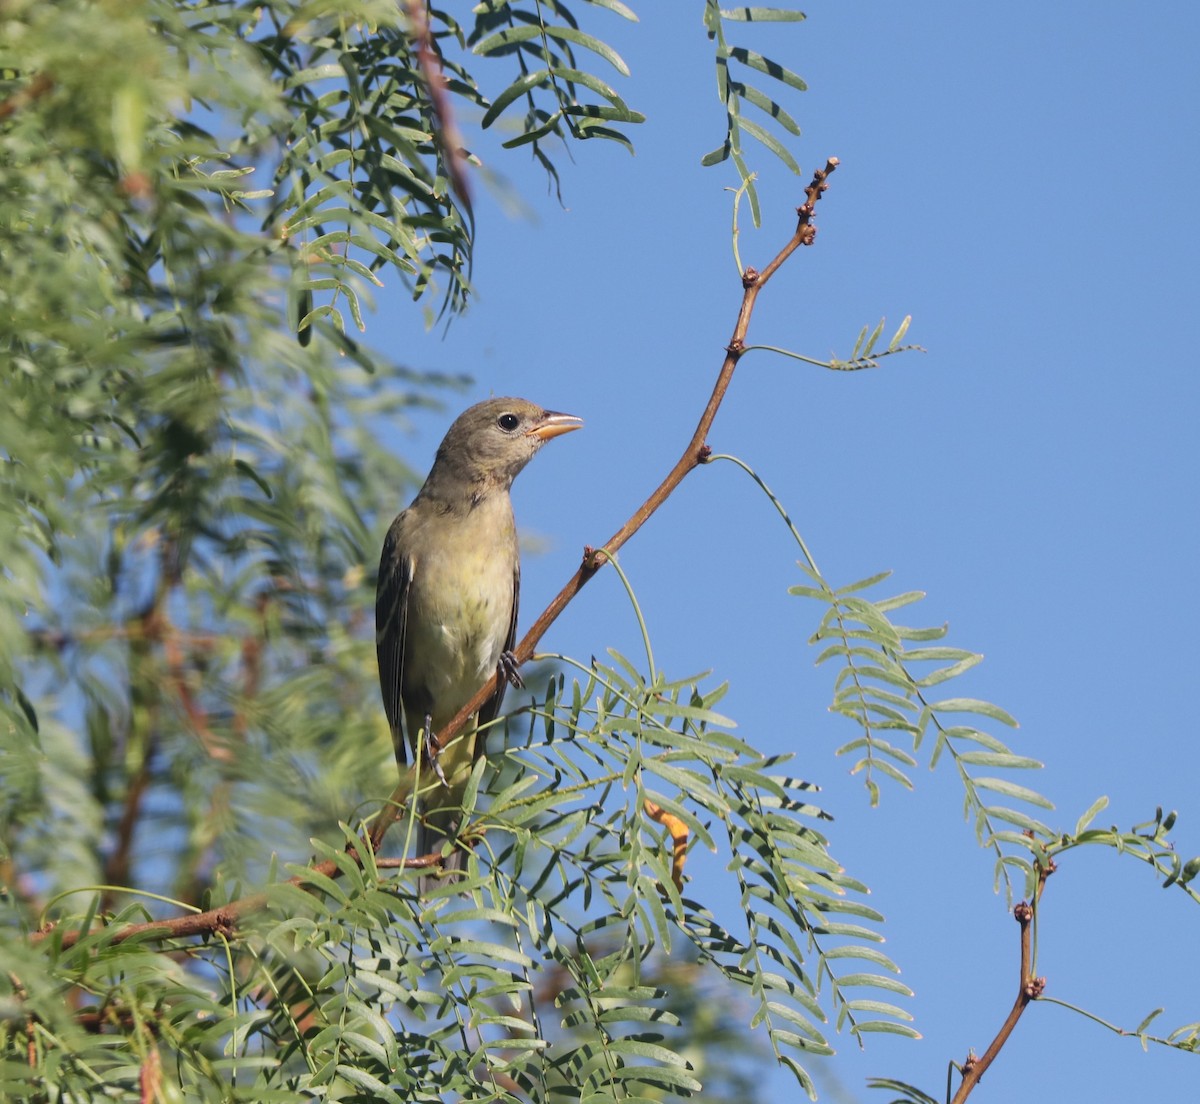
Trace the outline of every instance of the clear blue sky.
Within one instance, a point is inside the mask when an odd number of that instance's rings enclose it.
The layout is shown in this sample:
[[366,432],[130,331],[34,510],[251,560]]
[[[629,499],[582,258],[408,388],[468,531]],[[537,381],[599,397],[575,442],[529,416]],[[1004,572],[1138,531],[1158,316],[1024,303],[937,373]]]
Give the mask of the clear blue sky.
[[[961,690],[1002,704],[1022,721],[1011,746],[1047,765],[1027,781],[1057,803],[1050,822],[1068,829],[1098,794],[1113,799],[1101,820],[1127,826],[1152,818],[1156,804],[1181,810],[1177,841],[1184,855],[1200,853],[1200,802],[1191,711],[1200,656],[1196,583],[1199,281],[1200,8],[1192,3],[812,4],[802,25],[758,28],[745,42],[803,74],[811,90],[785,101],[805,131],[791,146],[807,173],[831,153],[843,161],[820,212],[818,245],[795,258],[762,297],[750,339],[815,355],[847,355],[862,324],[914,315],[909,338],[929,348],[868,373],[837,375],[758,353],[744,360],[709,442],[757,467],[787,505],[825,573],[837,585],[884,568],[930,596],[907,621],[951,624],[950,642],[988,654]],[[472,373],[477,385],[448,411],[396,429],[396,450],[424,469],[453,411],[487,394],[520,394],[587,419],[586,431],[555,442],[519,480],[515,496],[521,526],[549,541],[549,551],[525,558],[522,629],[574,568],[582,545],[603,543],[677,457],[704,405],[741,296],[729,245],[731,168],[700,170],[699,156],[720,143],[723,123],[698,4],[643,4],[639,27],[597,12],[591,27],[623,52],[634,77],[607,76],[650,121],[634,132],[638,156],[594,142],[561,159],[565,211],[523,155],[500,155],[487,135],[477,147],[529,202],[531,218],[512,218],[493,194],[478,190],[478,303],[447,333],[424,333],[398,286],[383,293],[368,336],[413,367]],[[867,1100],[866,1075],[900,1076],[940,1096],[947,1061],[984,1048],[1007,1012],[1017,984],[1016,925],[991,887],[992,865],[961,818],[961,790],[946,771],[917,770],[915,794],[890,786],[876,811],[834,751],[853,731],[826,711],[832,674],[814,668],[807,640],[820,610],[784,593],[798,579],[795,550],[767,504],[731,465],[700,469],[621,555],[646,611],[659,665],[674,677],[710,668],[733,685],[723,708],[763,751],[794,750],[799,774],[823,786],[834,853],[874,891],[924,1042],[878,1038],[864,1055],[842,1037],[837,1061],[811,1063],[826,1101]],[[1039,967],[1051,994],[1130,1028],[1161,1004],[1168,1029],[1200,1018],[1199,911],[1178,892],[1159,890],[1147,867],[1099,851],[1066,861],[1044,898]],[[1140,1048],[1054,1006],[1032,1006],[974,1099],[1040,1102],[1191,1098],[1200,1057]],[[613,572],[595,579],[542,644],[583,658],[612,646],[637,655],[637,630]],[[789,234],[803,184],[760,153],[764,230],[742,233],[743,260],[761,266]],[[790,1077],[772,1081],[790,1099]]]

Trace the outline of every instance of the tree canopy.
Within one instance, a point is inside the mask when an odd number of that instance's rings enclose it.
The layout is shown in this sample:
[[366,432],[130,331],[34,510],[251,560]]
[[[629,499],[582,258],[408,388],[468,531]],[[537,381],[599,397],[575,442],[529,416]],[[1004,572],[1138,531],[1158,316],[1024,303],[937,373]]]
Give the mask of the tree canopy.
[[[811,1062],[831,1052],[830,1032],[916,1034],[865,886],[839,863],[815,789],[784,757],[765,755],[736,734],[719,680],[660,669],[646,634],[643,656],[560,657],[492,742],[466,797],[476,850],[463,883],[421,900],[403,779],[393,792],[390,744],[375,682],[373,607],[379,532],[414,475],[374,431],[462,381],[412,369],[366,343],[364,306],[385,271],[399,277],[430,322],[467,308],[475,243],[470,127],[509,127],[503,147],[536,158],[555,185],[563,149],[586,139],[631,144],[642,116],[611,83],[627,66],[605,39],[606,20],[635,18],[619,0],[480,3],[462,18],[423,3],[21,3],[0,11],[0,344],[7,401],[0,408],[5,524],[0,527],[0,877],[2,1090],[7,1098],[279,1100],[580,1099],[750,1098],[756,1087],[729,1003],[747,1010],[761,1047],[812,1093]],[[1019,779],[1037,764],[1001,740],[1013,721],[1002,708],[943,688],[982,658],[945,640],[946,629],[898,622],[921,595],[887,593],[884,574],[835,588],[827,581],[779,503],[806,577],[791,593],[818,606],[814,639],[854,738],[844,745],[874,796],[889,781],[908,786],[919,755],[953,762],[969,819],[1012,897],[1036,902],[1056,854],[1092,842],[1134,854],[1189,895],[1196,868],[1169,848],[1170,815],[1129,833],[1091,828],[1095,807],[1067,834],[1044,820],[1050,802]],[[759,221],[754,159],[771,156],[799,173],[786,141],[799,130],[787,101],[804,81],[772,55],[772,33],[799,11],[702,4],[723,116],[703,165],[734,164],[741,215]],[[727,355],[692,441],[656,496],[583,565],[561,601],[600,569],[621,573],[617,550],[682,478],[700,464],[741,461],[708,453],[704,432],[743,353],[756,297],[810,233],[834,161],[807,180],[795,234],[761,273],[746,268]],[[741,907],[728,915],[686,880],[685,857],[696,846],[719,852]],[[903,350],[907,324],[865,330],[847,358],[811,363],[851,371]],[[1194,1049],[1192,1024],[1164,1041]]]

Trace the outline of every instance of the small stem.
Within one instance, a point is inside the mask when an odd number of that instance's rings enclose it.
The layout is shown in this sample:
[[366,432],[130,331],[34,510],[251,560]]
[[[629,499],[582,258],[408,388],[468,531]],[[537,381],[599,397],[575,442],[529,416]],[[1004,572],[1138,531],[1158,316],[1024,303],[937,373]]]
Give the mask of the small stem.
[[1045,984],[1045,979],[1032,977],[1031,930],[1045,882],[1055,866],[1038,867],[1038,879],[1032,903],[1021,902],[1014,907],[1014,917],[1020,925],[1020,972],[1018,992],[1012,1008],[998,1032],[981,1057],[969,1057],[962,1067],[962,1080],[950,1104],[963,1104],[1000,1052],[1029,1003],[1040,996]]

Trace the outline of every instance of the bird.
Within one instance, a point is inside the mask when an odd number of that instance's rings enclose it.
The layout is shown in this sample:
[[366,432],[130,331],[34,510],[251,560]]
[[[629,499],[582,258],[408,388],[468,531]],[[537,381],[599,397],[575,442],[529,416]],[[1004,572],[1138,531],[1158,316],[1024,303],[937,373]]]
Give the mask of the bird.
[[[427,478],[411,504],[392,521],[383,545],[377,584],[376,639],[380,684],[398,765],[404,771],[410,744],[420,779],[416,841],[417,855],[441,854],[441,873],[422,876],[418,890],[422,897],[453,880],[466,865],[466,851],[460,847],[442,853],[461,827],[463,794],[484,742],[476,730],[497,718],[508,681],[520,684],[512,651],[516,637],[520,583],[518,541],[510,494],[511,483],[546,441],[582,427],[582,419],[518,398],[492,398],[468,408],[453,422],[440,445]],[[497,688],[462,734],[441,747],[436,735],[498,670]]]

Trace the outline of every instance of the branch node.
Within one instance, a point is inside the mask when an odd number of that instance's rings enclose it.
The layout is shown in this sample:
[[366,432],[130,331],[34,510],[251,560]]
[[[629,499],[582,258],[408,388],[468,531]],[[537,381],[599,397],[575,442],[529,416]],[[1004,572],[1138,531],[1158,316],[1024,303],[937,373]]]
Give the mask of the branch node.
[[699,447],[697,458],[699,463],[708,463],[712,454],[712,448],[706,443]]
[[754,286],[758,283],[760,274],[753,266],[748,266],[745,270],[742,276],[742,285],[744,289],[748,289]]
[[743,339],[736,337],[725,347],[728,354],[735,357],[739,357],[745,351],[745,343]]
[[1031,1000],[1039,999],[1042,995],[1046,987],[1046,978],[1044,976],[1029,978],[1023,988],[1024,995]]
[[1032,919],[1033,915],[1033,910],[1031,905],[1025,901],[1021,901],[1015,905],[1013,911],[1014,919],[1023,926],[1027,925]]

